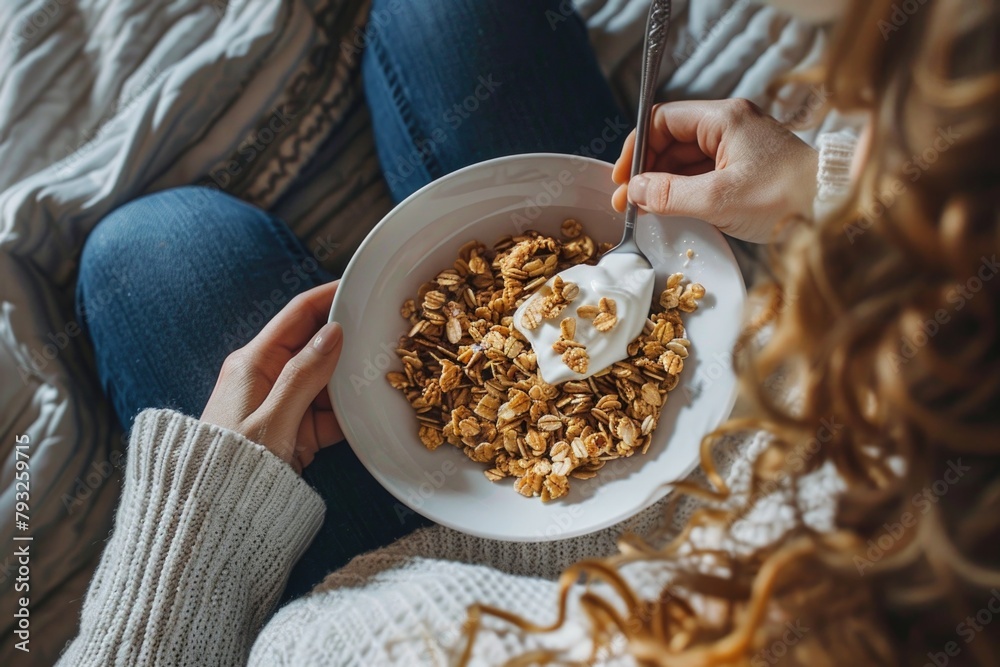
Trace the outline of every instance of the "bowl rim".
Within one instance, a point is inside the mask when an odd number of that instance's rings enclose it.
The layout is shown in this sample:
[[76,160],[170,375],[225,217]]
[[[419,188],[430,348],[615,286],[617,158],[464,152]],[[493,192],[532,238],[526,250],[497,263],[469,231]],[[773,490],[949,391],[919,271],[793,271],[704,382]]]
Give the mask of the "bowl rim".
[[[650,492],[644,502],[613,517],[588,526],[568,530],[550,537],[534,535],[516,536],[501,536],[457,523],[415,506],[406,495],[387,482],[387,477],[370,459],[365,448],[349,440],[345,429],[344,438],[364,467],[391,496],[415,513],[439,525],[480,538],[506,542],[529,543],[554,542],[589,535],[631,519],[672,493],[671,482],[665,480],[657,490]],[[503,156],[470,164],[426,184],[395,205],[366,235],[349,261],[340,278],[344,280],[350,275],[366,247],[398,212],[412,200],[440,187],[444,187],[452,180],[470,171],[516,161],[556,159],[587,163],[609,171],[613,168],[613,164],[594,158],[572,154],[544,152]],[[745,309],[747,300],[746,282],[732,249],[724,234],[711,224],[705,222],[722,240],[726,255],[736,269],[741,300]],[[739,378],[734,371],[735,380],[725,403],[719,425],[729,419],[738,399],[740,385]],[[334,412],[339,416],[344,409],[333,390],[334,381],[332,377],[326,387]],[[695,456],[689,465],[683,467],[683,473],[677,476],[675,482],[688,477],[700,464],[700,457]],[[345,290],[338,289],[331,305],[327,321],[333,321],[333,316]]]

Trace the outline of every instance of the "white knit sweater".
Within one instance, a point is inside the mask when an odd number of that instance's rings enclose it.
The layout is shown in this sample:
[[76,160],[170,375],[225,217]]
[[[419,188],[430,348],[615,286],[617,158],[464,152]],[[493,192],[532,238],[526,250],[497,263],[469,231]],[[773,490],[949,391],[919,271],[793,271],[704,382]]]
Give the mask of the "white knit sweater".
[[[291,569],[320,526],[324,510],[322,499],[285,463],[241,435],[168,410],[146,410],[133,426],[124,488],[113,532],[87,594],[78,637],[69,644],[58,664],[70,667],[117,665],[242,665],[310,667],[316,665],[448,665],[462,646],[462,627],[468,605],[478,602],[520,612],[532,621],[546,623],[555,619],[559,572],[580,559],[614,554],[616,538],[626,530],[650,535],[665,516],[662,502],[622,524],[588,536],[551,543],[506,543],[471,537],[443,527],[424,528],[386,548],[362,555],[329,577],[309,595],[292,602],[271,615]],[[473,665],[497,664],[537,648],[573,649],[572,658],[584,660],[590,655],[585,622],[571,603],[569,621],[560,632],[544,636],[519,633],[501,623],[488,623],[476,644]],[[840,136],[821,143],[820,205],[843,189],[852,146],[850,139]],[[720,468],[740,502],[750,463],[765,443],[759,435],[748,440],[728,440],[717,451]],[[732,528],[742,540],[766,541],[782,530],[785,509],[778,498],[755,504],[752,512]],[[821,528],[830,522],[830,500],[838,485],[829,470],[816,473],[798,503],[806,509],[806,520]],[[639,591],[655,591],[663,577],[651,567],[633,566],[626,574]],[[674,517],[675,525],[685,521],[695,503],[688,500]],[[610,655],[600,664],[629,664],[628,655]]]

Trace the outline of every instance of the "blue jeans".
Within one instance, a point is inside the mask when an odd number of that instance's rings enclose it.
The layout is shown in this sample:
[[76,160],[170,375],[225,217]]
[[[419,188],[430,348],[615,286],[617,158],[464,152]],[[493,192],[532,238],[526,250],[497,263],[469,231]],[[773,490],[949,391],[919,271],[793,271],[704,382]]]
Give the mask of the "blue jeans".
[[[433,179],[471,163],[508,154],[542,151],[589,154],[611,160],[617,157],[628,129],[592,54],[583,24],[576,16],[561,13],[559,0],[375,0],[363,71],[380,159],[395,198],[401,199]],[[296,294],[333,279],[281,220],[218,191],[187,187],[152,194],[123,205],[103,219],[89,237],[82,253],[77,292],[78,315],[93,343],[101,383],[126,431],[139,411],[149,407],[169,407],[194,416],[201,415],[225,356],[254,337],[274,313]],[[353,556],[384,545],[428,522],[404,508],[366,472],[345,442],[323,450],[302,475],[327,502],[327,515],[318,535],[291,575],[285,597],[301,595]]]
[[594,56],[583,21],[570,8],[569,0],[374,0],[368,31],[371,38],[364,56],[362,74],[376,132],[376,143],[382,170],[397,202],[423,185],[461,167],[495,157],[532,152],[575,153],[609,161],[617,159],[631,125],[618,106]]

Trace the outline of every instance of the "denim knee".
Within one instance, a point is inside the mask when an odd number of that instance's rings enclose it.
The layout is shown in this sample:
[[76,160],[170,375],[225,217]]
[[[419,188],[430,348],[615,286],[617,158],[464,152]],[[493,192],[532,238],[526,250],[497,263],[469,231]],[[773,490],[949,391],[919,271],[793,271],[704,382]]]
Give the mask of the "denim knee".
[[111,211],[95,227],[87,238],[81,258],[80,271],[81,279],[85,279],[114,265],[125,254],[136,251],[142,244],[157,238],[162,227],[168,227],[179,240],[187,236],[186,232],[197,231],[188,228],[198,216],[199,211],[210,211],[239,201],[219,191],[195,186],[185,186],[154,193],[132,200]]
[[135,288],[153,293],[162,286],[163,272],[171,267],[171,257],[182,258],[208,241],[216,243],[227,238],[250,240],[257,235],[267,234],[267,242],[274,242],[274,234],[287,234],[287,239],[278,239],[287,244],[295,243],[289,231],[276,231],[272,220],[267,213],[218,190],[193,186],[184,186],[147,195],[124,204],[104,217],[88,236],[81,254],[76,295],[77,314],[84,322],[98,311],[103,303]]

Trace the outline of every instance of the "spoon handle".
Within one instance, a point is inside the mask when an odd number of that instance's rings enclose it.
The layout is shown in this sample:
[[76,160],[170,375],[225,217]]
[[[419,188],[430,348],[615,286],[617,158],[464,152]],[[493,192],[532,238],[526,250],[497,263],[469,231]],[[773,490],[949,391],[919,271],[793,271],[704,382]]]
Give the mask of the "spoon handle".
[[[648,16],[644,43],[636,135],[631,172],[632,178],[645,170],[647,139],[653,102],[658,74],[670,25],[671,11],[671,0],[652,0]],[[634,233],[638,210],[638,206],[629,199],[625,216],[625,231],[621,245],[634,244]]]

